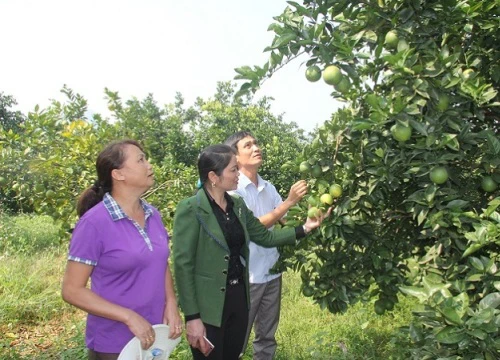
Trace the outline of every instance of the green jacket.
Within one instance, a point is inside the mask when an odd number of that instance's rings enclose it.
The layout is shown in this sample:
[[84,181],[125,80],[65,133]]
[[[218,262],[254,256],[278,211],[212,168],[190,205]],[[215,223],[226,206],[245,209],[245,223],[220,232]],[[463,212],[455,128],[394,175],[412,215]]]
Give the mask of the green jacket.
[[[174,221],[173,253],[174,273],[178,294],[179,303],[185,315],[193,315],[199,313],[203,322],[220,327],[224,303],[228,268],[229,250],[227,243],[206,195],[203,190],[199,190],[195,196],[183,200],[178,204]],[[246,241],[241,253],[245,261],[244,265],[248,263],[249,253],[249,239],[262,246],[273,247],[288,244],[295,244],[295,230],[291,228],[268,231],[246,206],[241,198],[233,196],[234,204],[233,210],[243,227]],[[247,295],[247,304],[249,304],[248,267],[246,267],[245,280]]]

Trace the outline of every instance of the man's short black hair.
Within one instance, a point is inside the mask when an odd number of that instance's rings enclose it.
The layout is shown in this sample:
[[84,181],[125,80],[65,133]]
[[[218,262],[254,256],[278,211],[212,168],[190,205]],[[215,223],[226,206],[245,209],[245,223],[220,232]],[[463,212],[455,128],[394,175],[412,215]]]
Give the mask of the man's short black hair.
[[236,150],[236,153],[238,150],[237,145],[239,141],[243,139],[244,138],[249,136],[255,139],[255,136],[249,131],[239,131],[230,136],[225,140],[224,144],[229,146]]

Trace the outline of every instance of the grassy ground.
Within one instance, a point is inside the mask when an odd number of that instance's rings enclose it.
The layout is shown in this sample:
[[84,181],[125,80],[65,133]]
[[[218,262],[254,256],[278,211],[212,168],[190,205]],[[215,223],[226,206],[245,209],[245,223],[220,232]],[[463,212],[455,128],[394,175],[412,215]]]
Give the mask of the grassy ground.
[[[0,214],[0,241],[2,245],[0,255],[0,359],[85,359],[85,351],[83,338],[85,314],[61,301],[60,292],[61,280],[65,265],[66,247],[59,244],[56,228],[48,218],[23,216],[14,218]],[[344,314],[334,315],[322,310],[309,299],[300,294],[300,276],[292,272],[284,274],[284,283],[281,321],[277,335],[279,346],[275,359],[281,360],[298,359],[399,359],[408,358],[406,337],[398,331],[399,327],[408,324],[412,310],[416,305],[413,300],[402,298],[393,312],[380,316],[374,314],[372,304],[358,304],[352,307]],[[191,359],[190,354],[184,338],[171,359]],[[245,360],[251,359],[251,343],[244,356]],[[18,239],[22,239],[21,244],[17,243],[12,234]]]

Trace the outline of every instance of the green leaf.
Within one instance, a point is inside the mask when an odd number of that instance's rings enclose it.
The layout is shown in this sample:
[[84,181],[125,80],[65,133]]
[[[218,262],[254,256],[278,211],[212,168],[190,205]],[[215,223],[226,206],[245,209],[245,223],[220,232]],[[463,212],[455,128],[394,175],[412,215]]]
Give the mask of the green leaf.
[[312,13],[306,8],[302,6],[296,2],[292,1],[287,1],[287,3],[291,5],[297,9],[296,13],[297,12],[300,15],[304,15],[310,17],[312,17]]
[[446,206],[446,208],[456,210],[460,210],[469,205],[469,202],[464,200],[452,200],[454,201],[450,201]]
[[484,331],[479,329],[474,329],[472,330],[467,332],[468,334],[473,336],[477,338],[482,340],[486,339],[487,335],[488,334]]
[[281,33],[280,32],[282,29],[281,25],[280,25],[276,23],[271,23],[273,24],[270,24],[267,30],[268,31],[273,31],[277,33]]
[[275,49],[288,45],[289,42],[295,39],[296,39],[297,35],[295,33],[291,32],[286,32],[288,33],[284,33],[283,35],[276,38],[273,44],[270,48],[271,49]]
[[385,153],[383,149],[381,148],[377,148],[375,151],[375,153],[378,157],[383,158]]
[[413,342],[418,343],[424,340],[424,336],[422,331],[420,327],[414,326],[416,325],[412,322],[409,327],[409,331],[410,337]]
[[482,248],[485,244],[482,244],[474,243],[468,247],[464,252],[462,256],[462,258],[464,258],[474,253]]
[[487,210],[485,212],[485,216],[490,216],[500,205],[500,198],[495,198],[495,199],[489,202]]
[[422,302],[428,299],[429,295],[425,289],[423,288],[412,286],[399,286],[400,290],[405,294],[416,297]]
[[489,294],[482,299],[479,304],[479,308],[483,309],[488,308],[496,309],[500,304],[500,292],[495,292],[497,293],[493,293]]
[[470,282],[475,282],[482,281],[483,277],[483,274],[474,274],[467,277],[466,280]]
[[475,257],[470,257],[469,260],[470,264],[476,269],[480,271],[484,271],[484,265],[481,260]]
[[493,154],[498,155],[500,154],[500,142],[498,139],[492,132],[488,131],[486,135],[487,135],[488,145],[490,149],[490,150]]
[[444,136],[444,140],[443,138],[442,144],[446,145],[446,146],[455,151],[457,151],[460,149],[460,145],[456,134],[443,134]]
[[452,326],[448,326],[439,331],[436,335],[436,340],[444,344],[455,344],[463,340],[466,336],[461,329],[457,329],[456,327]]
[[446,305],[446,301],[440,310],[447,320],[454,324],[459,325],[463,324],[463,322],[460,316],[456,310],[452,307],[448,305]]
[[412,128],[413,128],[422,135],[427,136],[428,134],[427,127],[423,124],[412,119],[410,119],[410,124]]

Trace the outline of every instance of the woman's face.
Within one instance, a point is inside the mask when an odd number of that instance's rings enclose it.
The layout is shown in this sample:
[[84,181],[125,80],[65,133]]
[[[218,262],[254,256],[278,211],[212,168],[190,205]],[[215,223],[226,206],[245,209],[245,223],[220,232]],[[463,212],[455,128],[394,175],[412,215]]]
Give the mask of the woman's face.
[[151,187],[154,183],[154,176],[152,167],[146,158],[145,154],[137,147],[133,145],[125,145],[124,150],[125,159],[119,171],[123,178],[124,183],[129,186],[139,188],[145,191]]
[[239,174],[237,162],[235,154],[233,155],[229,163],[218,178],[215,186],[225,191],[236,190],[238,185],[238,180]]

